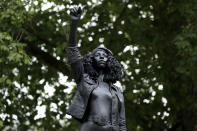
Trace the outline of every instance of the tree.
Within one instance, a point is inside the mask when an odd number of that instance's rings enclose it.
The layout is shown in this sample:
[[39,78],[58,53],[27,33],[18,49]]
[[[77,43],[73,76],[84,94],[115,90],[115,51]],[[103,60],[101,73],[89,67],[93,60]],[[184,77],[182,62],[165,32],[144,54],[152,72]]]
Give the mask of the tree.
[[[124,89],[127,123],[128,130],[144,131],[149,130],[167,130],[190,131],[197,130],[197,85],[196,81],[197,72],[196,68],[197,60],[197,13],[196,15],[197,4],[196,0],[177,0],[172,1],[164,0],[135,1],[123,0],[90,0],[86,1],[80,0],[71,1],[67,0],[60,1],[56,0],[34,0],[30,1],[24,0],[1,0],[0,3],[0,94],[0,129],[5,130],[12,129],[25,130],[29,129],[34,130],[67,130],[72,131],[77,130],[80,124],[75,119],[69,119],[66,115],[67,106],[76,90],[76,86],[74,84],[71,92],[67,92],[70,86],[60,82],[60,76],[64,76],[68,82],[72,82],[72,76],[70,72],[70,68],[67,64],[67,40],[70,22],[69,11],[73,6],[80,4],[84,10],[82,19],[79,24],[78,33],[78,44],[83,55],[87,53],[99,45],[103,44],[112,51],[117,59],[121,62],[124,74],[120,83]],[[44,116],[37,118],[38,108],[44,109]],[[53,92],[46,92],[48,87],[53,87]]]

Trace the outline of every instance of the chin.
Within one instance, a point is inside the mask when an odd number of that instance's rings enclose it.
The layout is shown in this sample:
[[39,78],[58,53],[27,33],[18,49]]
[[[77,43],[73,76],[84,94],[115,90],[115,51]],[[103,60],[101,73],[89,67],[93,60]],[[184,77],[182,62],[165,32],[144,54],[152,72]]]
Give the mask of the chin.
[[98,65],[99,68],[103,68],[107,67],[103,64]]

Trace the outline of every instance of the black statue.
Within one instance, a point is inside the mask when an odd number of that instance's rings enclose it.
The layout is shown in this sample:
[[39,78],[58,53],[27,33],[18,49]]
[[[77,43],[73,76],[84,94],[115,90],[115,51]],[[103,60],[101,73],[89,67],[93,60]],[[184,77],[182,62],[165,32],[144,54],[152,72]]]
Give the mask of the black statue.
[[120,89],[112,84],[121,78],[122,74],[121,67],[119,63],[113,56],[112,52],[108,49],[104,47],[98,47],[89,54],[83,57],[81,56],[79,51],[76,45],[76,34],[77,24],[80,18],[82,11],[80,7],[74,7],[70,14],[72,20],[70,34],[69,38],[68,53],[68,62],[71,66],[74,78],[77,84],[78,88],[76,93],[67,112],[70,115],[82,123],[81,127],[80,127],[79,131],[126,131],[126,129],[124,99],[123,95]]

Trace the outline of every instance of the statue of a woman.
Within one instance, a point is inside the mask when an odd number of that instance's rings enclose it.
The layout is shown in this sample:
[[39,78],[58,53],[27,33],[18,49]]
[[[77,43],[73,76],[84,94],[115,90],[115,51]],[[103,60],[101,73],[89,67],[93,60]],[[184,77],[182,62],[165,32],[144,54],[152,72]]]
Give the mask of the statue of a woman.
[[98,47],[94,49],[91,53],[83,57],[81,56],[79,51],[76,45],[76,34],[77,24],[80,18],[82,12],[80,7],[74,7],[70,14],[72,23],[71,24],[68,49],[68,62],[71,66],[72,72],[78,88],[76,93],[67,111],[67,113],[82,123],[81,127],[80,127],[79,131],[126,131],[126,129],[124,99],[123,95],[120,89],[112,84],[121,78],[122,74],[121,67],[119,63],[113,56],[112,52],[108,49],[104,47]]

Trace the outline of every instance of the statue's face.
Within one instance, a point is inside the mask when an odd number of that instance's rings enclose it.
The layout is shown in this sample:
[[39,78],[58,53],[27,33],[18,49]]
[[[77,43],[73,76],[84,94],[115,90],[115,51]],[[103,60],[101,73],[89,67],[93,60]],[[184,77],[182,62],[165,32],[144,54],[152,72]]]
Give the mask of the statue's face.
[[107,67],[106,66],[106,62],[107,64],[108,57],[107,53],[103,50],[99,50],[94,53],[94,58],[96,62],[98,67],[103,68]]

